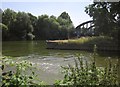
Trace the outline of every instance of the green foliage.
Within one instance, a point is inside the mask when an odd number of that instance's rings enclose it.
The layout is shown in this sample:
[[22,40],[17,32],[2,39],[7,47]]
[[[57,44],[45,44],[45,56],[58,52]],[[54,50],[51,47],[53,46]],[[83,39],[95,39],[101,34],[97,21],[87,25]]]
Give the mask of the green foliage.
[[68,28],[71,32],[71,29],[74,29],[72,23],[72,21],[71,21],[69,16],[68,13],[64,13],[68,15],[66,17],[65,15],[65,19],[63,14],[64,12],[57,18],[54,16],[53,15],[49,17],[48,15],[42,15],[38,17],[37,25],[37,29],[35,31],[36,39],[41,39],[39,38],[44,39],[66,39],[67,38],[68,30]]
[[84,56],[79,56],[79,54],[76,60],[75,58],[75,66],[73,66],[69,64],[68,66],[64,67],[62,65],[64,75],[64,79],[62,80],[57,80],[55,84],[57,86],[62,85],[71,86],[69,85],[80,86],[89,86],[87,85],[96,86],[102,86],[100,87],[106,86],[104,87],[109,86],[117,86],[119,85],[118,78],[118,65],[114,64],[116,65],[112,65],[111,62],[110,58],[109,60],[108,67],[107,65],[104,69],[104,67],[96,67],[95,57],[96,55],[96,45],[94,49],[94,54],[93,61],[90,63],[89,63],[85,60]]
[[[2,57],[2,64],[1,68],[3,72],[2,73],[2,86],[14,86],[18,87],[25,86],[25,87],[31,85],[43,85],[43,82],[39,81],[41,82],[37,83],[35,82],[36,76],[34,70],[33,72],[33,68],[32,63],[25,61],[17,62],[13,61],[11,57]],[[11,69],[13,70],[10,70]]]
[[4,24],[9,28],[11,28],[12,23],[15,21],[16,16],[16,12],[14,12],[14,11],[10,9],[7,9],[3,11],[2,16],[2,23]]
[[75,31],[72,31],[74,28],[74,27],[71,20],[69,15],[67,14],[69,13],[64,12],[57,18],[59,19],[57,19],[59,23],[62,27],[61,29],[65,30],[63,29],[65,29],[67,30],[62,32],[66,33],[62,35],[67,35],[64,37],[67,37],[69,39],[72,34],[71,35],[71,31],[73,32]]
[[96,44],[97,48],[99,51],[99,52],[102,51],[118,51],[119,50],[118,41],[117,42],[114,38],[106,36],[94,36],[90,37],[83,37],[75,39],[61,40],[55,40],[55,41],[58,45],[58,46],[62,47],[61,46],[65,47],[61,49],[67,49],[65,48],[70,49],[76,49],[87,50],[91,50],[92,51],[94,47],[94,44]]
[[[17,13],[10,9],[7,9],[3,11],[2,16],[2,23],[6,25],[8,27],[8,31],[7,36],[8,36],[7,40],[22,40],[26,40],[27,38],[27,34],[29,33],[33,34],[32,33],[34,29],[32,23],[31,25],[31,21],[30,18],[28,14],[24,12],[19,12]],[[4,37],[1,39],[4,40],[5,40],[7,39],[4,39]],[[3,32],[3,36],[5,36],[4,34]]]
[[30,17],[28,16],[29,15],[23,12],[18,12],[16,17],[16,21],[15,21],[14,25],[18,25],[16,26],[13,28],[12,28],[11,32],[15,33],[14,32],[16,33],[14,37],[16,37],[16,39],[21,40],[26,40],[27,38],[27,34],[30,33],[32,34],[33,30],[33,26],[31,24]]
[[118,33],[120,29],[119,27],[120,23],[120,2],[107,2],[107,0],[104,2],[94,2],[92,5],[91,3],[88,7],[87,6],[85,11],[91,18],[92,16],[95,26],[96,30],[95,28],[95,33],[97,33],[99,35],[104,35],[111,36],[115,38],[118,38]]
[[0,27],[4,32],[4,30],[7,31],[8,29],[8,27],[4,24],[0,23]]
[[8,36],[8,27],[4,24],[0,23],[0,28],[2,31],[2,38],[5,40],[7,40]]
[[[6,25],[8,28],[8,34],[7,32],[8,37],[7,40],[31,40],[36,39],[34,40],[45,39],[43,40],[50,39],[66,39],[69,37],[67,36],[72,36],[74,32],[74,27],[71,20],[69,15],[67,14],[69,13],[64,12],[57,18],[54,16],[53,15],[49,17],[49,16],[45,14],[37,17],[31,14],[32,13],[19,12],[21,11],[17,12],[14,12],[14,11],[10,9],[8,9],[4,10],[1,14],[2,14],[2,19],[3,19],[2,23]],[[1,40],[5,40],[4,38]],[[4,36],[4,33],[3,34]]]
[[61,13],[61,15],[57,18],[61,17],[59,18],[66,19],[66,21],[70,22],[68,23],[72,23],[72,22],[68,13],[65,12]]

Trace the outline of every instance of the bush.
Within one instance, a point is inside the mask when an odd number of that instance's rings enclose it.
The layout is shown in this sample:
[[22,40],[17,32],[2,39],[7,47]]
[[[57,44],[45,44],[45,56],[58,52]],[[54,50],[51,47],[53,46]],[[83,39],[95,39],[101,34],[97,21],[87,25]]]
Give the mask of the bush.
[[41,85],[43,84],[40,80],[40,83],[36,83],[35,80],[36,79],[37,79],[34,71],[33,70],[32,63],[26,61],[16,62],[14,61],[13,63],[13,60],[9,57],[2,57],[2,64],[1,69],[3,70],[2,75],[2,85],[3,87],[6,86],[4,87],[8,86],[12,87],[13,86],[19,87],[21,86],[36,85]]
[[112,66],[111,61],[109,58],[109,63],[107,67],[96,67],[95,57],[96,55],[96,49],[95,51],[96,47],[94,50],[94,55],[93,59],[95,59],[89,64],[86,60],[86,62],[84,65],[83,58],[82,56],[78,56],[77,60],[76,58],[75,61],[75,66],[67,65],[69,66],[64,67],[62,66],[64,73],[63,71],[64,75],[64,79],[62,80],[57,80],[55,84],[55,85],[59,86],[57,85],[68,85],[66,86],[72,85],[76,86],[77,85],[87,86],[88,85],[92,85],[96,86],[95,85],[103,86],[107,87],[105,86],[112,86],[110,85],[118,86],[119,82],[118,81],[118,66],[117,64],[113,65]]

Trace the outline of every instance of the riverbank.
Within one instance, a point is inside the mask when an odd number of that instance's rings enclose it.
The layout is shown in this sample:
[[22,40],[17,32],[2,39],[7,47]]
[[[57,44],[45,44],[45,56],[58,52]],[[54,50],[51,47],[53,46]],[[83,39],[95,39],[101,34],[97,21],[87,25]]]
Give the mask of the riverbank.
[[119,47],[116,41],[113,41],[115,40],[109,37],[100,36],[98,37],[83,37],[76,39],[62,40],[54,40],[46,41],[47,45],[47,49],[54,49],[69,50],[86,50],[90,51],[93,50],[95,44],[97,46],[97,50],[100,51],[119,51]]

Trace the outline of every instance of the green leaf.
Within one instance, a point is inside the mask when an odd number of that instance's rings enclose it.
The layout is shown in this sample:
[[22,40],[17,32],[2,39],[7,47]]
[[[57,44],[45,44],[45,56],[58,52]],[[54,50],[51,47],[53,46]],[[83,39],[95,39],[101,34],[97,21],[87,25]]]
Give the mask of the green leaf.
[[1,67],[2,71],[4,69],[4,65],[2,65]]
[[32,74],[35,75],[35,72],[32,71]]
[[28,78],[33,79],[33,77],[31,76]]

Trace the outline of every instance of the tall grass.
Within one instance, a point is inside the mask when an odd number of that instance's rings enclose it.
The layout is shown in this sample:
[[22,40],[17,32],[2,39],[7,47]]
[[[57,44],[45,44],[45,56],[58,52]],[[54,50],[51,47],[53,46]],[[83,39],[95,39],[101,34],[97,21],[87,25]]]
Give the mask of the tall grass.
[[95,45],[103,43],[106,44],[114,43],[115,41],[113,43],[113,38],[105,36],[94,36],[92,37],[83,37],[73,40],[68,40],[68,43],[72,43],[81,44],[97,44]]

